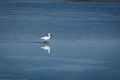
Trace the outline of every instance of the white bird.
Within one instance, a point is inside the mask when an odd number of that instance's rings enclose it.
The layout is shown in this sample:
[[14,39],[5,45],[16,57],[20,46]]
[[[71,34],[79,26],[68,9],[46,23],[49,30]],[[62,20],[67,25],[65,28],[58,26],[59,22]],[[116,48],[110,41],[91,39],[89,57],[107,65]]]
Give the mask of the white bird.
[[42,40],[46,41],[50,39],[51,36],[49,32],[48,35],[48,36],[41,37],[41,41]]
[[41,48],[48,51],[49,55],[50,53],[50,46],[46,45],[42,45]]

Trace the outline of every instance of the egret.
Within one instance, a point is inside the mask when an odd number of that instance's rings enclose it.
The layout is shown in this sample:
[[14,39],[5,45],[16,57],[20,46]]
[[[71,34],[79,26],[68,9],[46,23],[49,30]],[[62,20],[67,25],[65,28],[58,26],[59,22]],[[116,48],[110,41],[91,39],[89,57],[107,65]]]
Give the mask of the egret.
[[48,35],[48,36],[41,37],[41,41],[42,40],[46,41],[50,39],[51,36],[49,32]]

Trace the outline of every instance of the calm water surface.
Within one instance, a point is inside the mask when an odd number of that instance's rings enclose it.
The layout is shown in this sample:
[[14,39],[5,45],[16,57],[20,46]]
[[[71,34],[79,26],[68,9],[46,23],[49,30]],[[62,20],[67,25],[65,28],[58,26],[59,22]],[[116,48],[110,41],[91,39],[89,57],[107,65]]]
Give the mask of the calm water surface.
[[[42,2],[38,0],[34,1],[30,0],[31,1],[25,0],[20,1],[18,0],[0,0],[0,80],[120,80],[120,3],[78,3],[80,2],[75,3],[71,2],[66,3],[62,2],[58,3],[59,2]],[[51,41],[45,44],[41,42],[40,39],[41,36],[47,35],[48,31],[52,33]]]
[[54,80],[58,79],[59,80],[76,80],[80,79],[85,80],[107,80],[105,79],[112,80],[119,80],[120,78],[119,76],[120,72],[120,53],[119,55],[120,49],[120,44],[116,43],[102,42],[81,42],[57,41],[53,41],[55,42],[51,42],[48,46],[50,47],[51,52],[49,53],[45,50],[40,47],[44,45],[41,43],[0,43],[0,52],[1,50],[0,57],[0,79],[5,80],[41,80],[39,79],[47,80],[51,79]]

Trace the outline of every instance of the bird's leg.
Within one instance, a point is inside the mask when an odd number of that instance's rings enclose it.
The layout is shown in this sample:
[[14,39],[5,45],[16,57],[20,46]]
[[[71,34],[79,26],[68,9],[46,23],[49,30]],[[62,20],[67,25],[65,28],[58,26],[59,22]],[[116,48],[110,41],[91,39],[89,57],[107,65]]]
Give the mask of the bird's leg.
[[48,45],[49,44],[51,43],[48,41],[44,41],[43,43]]

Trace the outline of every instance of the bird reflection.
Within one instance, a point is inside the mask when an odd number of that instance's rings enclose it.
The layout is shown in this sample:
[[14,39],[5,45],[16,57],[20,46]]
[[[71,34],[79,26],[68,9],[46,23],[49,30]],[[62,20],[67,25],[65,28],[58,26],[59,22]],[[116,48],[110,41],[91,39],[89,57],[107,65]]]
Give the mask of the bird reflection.
[[49,47],[50,42],[46,41],[42,43],[44,44],[41,45],[41,48],[48,51],[48,54],[50,54],[50,45]]

